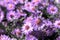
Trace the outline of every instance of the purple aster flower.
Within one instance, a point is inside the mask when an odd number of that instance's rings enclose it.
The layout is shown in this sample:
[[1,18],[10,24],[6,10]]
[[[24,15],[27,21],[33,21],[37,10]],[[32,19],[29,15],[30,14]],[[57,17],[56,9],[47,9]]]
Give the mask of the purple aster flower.
[[32,2],[36,3],[34,4],[38,3],[41,3],[43,1],[41,0],[32,0]]
[[32,2],[27,2],[26,4],[25,2],[24,8],[22,8],[30,12],[34,12],[34,14],[36,9],[35,4],[34,6]]
[[0,0],[0,5],[4,6],[4,1]]
[[0,38],[0,40],[11,40],[9,36],[5,35],[1,35]]
[[[30,16],[29,18],[28,16],[26,20],[24,20],[24,24],[25,23],[31,23],[34,30],[39,30],[43,29],[45,25],[42,20],[44,19],[42,17],[42,19],[39,17],[34,17]],[[28,21],[29,21],[30,22],[28,22]]]
[[17,35],[16,36],[21,38],[22,37],[22,33],[21,29],[17,28],[15,29],[11,32],[13,35]]
[[42,0],[33,0],[31,1],[32,5],[37,6],[38,6],[39,2],[40,4]]
[[45,25],[48,26],[52,26],[52,22],[48,19],[49,20],[44,20]]
[[33,28],[31,23],[30,22],[26,22],[22,27],[22,32],[25,34],[29,34],[32,30],[33,32]]
[[5,7],[9,10],[14,10],[15,6],[15,4],[8,2],[10,3],[5,4]]
[[45,7],[49,5],[49,4],[48,0],[42,0],[42,2],[38,4],[39,9],[43,10]]
[[29,8],[31,4],[30,3],[30,2],[26,3],[25,2],[24,9]]
[[23,21],[24,23],[28,22],[32,22],[33,18],[31,15],[30,17],[28,17]]
[[47,8],[47,12],[52,15],[57,14],[58,10],[58,8],[57,7],[53,5],[49,5]]
[[43,0],[41,4],[44,6],[42,7],[45,7],[49,5],[49,4],[48,0]]
[[11,2],[12,3],[16,4],[20,1],[18,0],[10,0]]
[[30,6],[29,10],[31,10],[29,11],[35,13],[36,9],[36,7],[34,6]]
[[6,17],[8,21],[12,21],[19,18],[20,15],[17,15],[19,14],[14,11],[9,11],[11,12],[8,12]]
[[34,30],[40,30],[44,28],[45,26],[44,21],[43,23],[43,18],[38,17],[34,17],[33,22],[32,20]]
[[11,3],[16,4],[20,1],[17,0],[3,0],[5,4],[6,3],[7,5],[7,3]]
[[24,4],[22,3],[27,3],[29,1],[27,0],[18,0],[20,4],[21,3]]
[[53,24],[55,28],[60,28],[60,20],[56,20]]
[[19,16],[24,16],[25,18],[27,14],[24,14],[26,13],[19,11],[21,10],[17,10],[17,12]]
[[39,40],[37,38],[31,35],[27,35],[25,38],[25,40]]
[[[40,17],[32,17],[31,15],[30,17],[27,17],[27,19],[26,20],[24,20],[24,23],[29,23],[30,22],[31,23],[34,30],[40,30],[43,29],[45,27],[45,24],[44,25],[43,18],[42,19]],[[30,21],[28,22],[28,21]]]
[[4,2],[5,3],[12,2],[9,0],[3,0]]
[[38,8],[42,10],[44,9],[44,6],[39,4],[38,3]]
[[51,27],[53,28],[50,28],[48,27],[45,32],[46,32],[46,35],[49,36],[53,35],[55,32],[56,31],[55,28]]
[[56,40],[60,40],[60,36],[59,35],[56,39]]
[[34,24],[38,25],[42,22],[40,18],[35,17],[34,20]]

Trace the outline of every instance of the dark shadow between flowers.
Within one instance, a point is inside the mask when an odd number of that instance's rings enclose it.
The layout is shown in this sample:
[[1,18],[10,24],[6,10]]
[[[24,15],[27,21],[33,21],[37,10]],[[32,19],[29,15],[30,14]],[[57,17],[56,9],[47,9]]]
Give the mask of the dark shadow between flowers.
[[46,36],[48,35],[44,32],[40,30],[38,31],[34,31],[30,33],[30,34],[34,36],[39,40],[55,40],[58,35],[57,31],[55,34],[55,32],[50,36]]

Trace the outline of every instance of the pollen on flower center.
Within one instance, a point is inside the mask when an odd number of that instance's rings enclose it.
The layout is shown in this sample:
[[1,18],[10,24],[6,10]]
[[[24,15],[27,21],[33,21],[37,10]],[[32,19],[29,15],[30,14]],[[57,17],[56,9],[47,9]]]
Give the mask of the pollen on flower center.
[[38,18],[36,21],[36,24],[40,24],[41,22],[40,18],[39,20]]
[[12,0],[15,1],[17,0]]
[[35,10],[34,6],[32,9],[33,10]]
[[60,26],[60,23],[57,24]]
[[19,31],[15,33],[17,34],[15,35],[18,35],[22,33]]
[[25,29],[28,30],[29,28],[28,24],[27,26],[26,24]]
[[12,5],[10,5],[10,8],[12,8]]
[[35,2],[38,2],[38,0],[35,0]]
[[27,4],[28,7],[31,5]]
[[55,11],[54,8],[51,8],[52,11]]
[[10,15],[11,18],[15,17],[13,16],[15,15]]

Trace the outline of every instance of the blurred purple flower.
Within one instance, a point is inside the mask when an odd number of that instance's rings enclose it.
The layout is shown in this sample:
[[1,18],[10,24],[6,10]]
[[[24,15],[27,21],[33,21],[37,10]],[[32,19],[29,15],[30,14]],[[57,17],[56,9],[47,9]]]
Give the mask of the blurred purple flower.
[[53,24],[55,28],[59,28],[60,30],[60,20],[56,20]]
[[30,12],[31,12],[35,13],[36,9],[35,5],[33,3],[29,2],[25,3],[25,4],[23,8],[24,9]]
[[30,17],[28,17],[23,21],[24,23],[28,22],[32,22],[33,18],[31,15]]
[[6,3],[5,6],[8,10],[14,10],[15,8],[15,4],[8,2],[10,3]]
[[57,7],[53,5],[49,5],[47,8],[47,12],[52,15],[53,15],[57,14],[58,10],[58,8]]
[[48,20],[44,20],[45,25],[48,26],[52,26],[53,24],[49,19]]
[[22,13],[22,9],[21,11],[19,10],[17,10],[18,15],[26,17],[27,13],[26,15],[23,11]]
[[44,0],[32,0],[32,2],[34,5],[38,5],[38,3],[40,3]]
[[3,0],[4,2],[5,3],[12,2],[9,0]]
[[0,0],[0,4],[1,6],[5,6],[4,3],[5,5],[4,1]]
[[19,18],[20,16],[21,15],[17,15],[19,14],[14,11],[10,11],[8,12],[6,17],[8,21],[12,21]]
[[43,18],[38,17],[34,17],[33,21],[32,21],[34,29],[35,30],[40,30],[44,28],[45,26],[44,21],[43,23]]
[[44,6],[42,7],[45,7],[49,5],[49,4],[48,0],[43,0],[41,4]]
[[56,39],[56,40],[60,40],[60,36],[59,35]]
[[60,4],[60,0],[55,0],[55,3]]
[[17,28],[14,29],[14,31],[13,29],[11,33],[14,35],[16,35],[16,36],[21,38],[22,37],[22,33],[21,29]]
[[19,3],[23,4],[28,2],[28,0],[18,0],[19,2]]
[[0,9],[0,22],[3,20],[4,16],[3,10],[2,12]]
[[37,38],[32,35],[27,35],[25,38],[25,40],[39,40]]
[[29,34],[32,30],[33,32],[33,28],[31,23],[30,22],[26,22],[22,27],[22,32],[25,34]]
[[12,3],[16,5],[19,1],[20,0],[10,0],[11,2]]
[[54,28],[48,28],[46,31],[46,35],[48,36],[52,36],[55,32]]
[[0,40],[11,40],[9,36],[5,35],[1,35],[0,38]]

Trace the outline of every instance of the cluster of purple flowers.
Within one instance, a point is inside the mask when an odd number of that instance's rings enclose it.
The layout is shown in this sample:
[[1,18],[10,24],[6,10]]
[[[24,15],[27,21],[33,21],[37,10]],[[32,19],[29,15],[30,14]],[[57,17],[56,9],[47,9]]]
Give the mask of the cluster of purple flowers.
[[60,9],[59,4],[60,6],[60,0],[0,0],[0,40],[60,40]]

